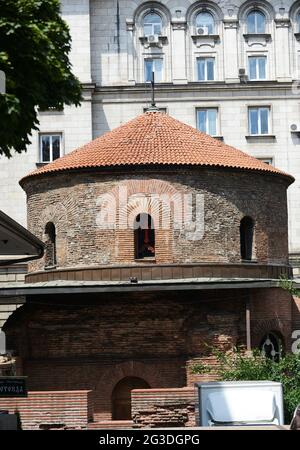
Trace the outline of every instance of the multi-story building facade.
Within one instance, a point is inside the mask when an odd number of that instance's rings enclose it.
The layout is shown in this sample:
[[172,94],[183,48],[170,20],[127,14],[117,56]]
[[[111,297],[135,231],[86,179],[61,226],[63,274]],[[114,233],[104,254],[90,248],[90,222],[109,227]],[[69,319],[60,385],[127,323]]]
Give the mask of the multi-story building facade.
[[40,164],[45,164],[138,115],[148,106],[150,95],[149,82],[152,70],[156,73],[156,104],[170,115],[272,164],[278,168],[292,174],[297,179],[289,191],[289,228],[291,261],[300,268],[300,212],[298,196],[300,185],[300,89],[297,81],[300,77],[300,1],[253,1],[233,0],[213,1],[169,0],[162,2],[135,0],[62,0],[61,11],[70,28],[73,41],[71,58],[74,70],[83,85],[84,100],[80,108],[67,107],[62,111],[43,111],[39,113],[40,131],[32,135],[32,143],[26,154],[16,155],[10,160],[0,159],[0,188],[2,193],[0,208],[22,224],[26,224],[25,197],[18,183],[19,179]]

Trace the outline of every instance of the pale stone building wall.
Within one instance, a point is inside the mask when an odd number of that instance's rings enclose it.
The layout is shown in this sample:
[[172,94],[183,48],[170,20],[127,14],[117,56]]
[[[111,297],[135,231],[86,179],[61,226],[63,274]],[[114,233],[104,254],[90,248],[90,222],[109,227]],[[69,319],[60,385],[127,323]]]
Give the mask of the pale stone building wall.
[[[164,62],[163,79],[157,86],[157,102],[159,107],[166,108],[169,114],[195,127],[197,108],[213,107],[218,109],[218,135],[227,143],[242,149],[257,157],[272,159],[274,165],[295,175],[296,181],[289,190],[290,255],[300,259],[300,212],[299,203],[300,173],[300,134],[291,132],[291,125],[296,124],[300,128],[300,96],[293,86],[293,81],[300,79],[300,42],[297,18],[300,8],[300,1],[259,1],[230,0],[216,1],[170,0],[162,2],[134,0],[62,0],[62,15],[69,24],[73,41],[71,58],[75,72],[83,84],[85,100],[80,108],[67,107],[63,112],[44,112],[40,114],[40,131],[45,133],[53,131],[63,133],[63,152],[67,153],[94,137],[98,136],[140,114],[149,103],[150,94],[148,85],[144,83],[144,58],[162,57]],[[34,169],[39,161],[39,137],[35,132],[27,154],[14,156],[10,161],[0,158],[0,185],[1,193],[0,208],[26,226],[25,197],[17,181],[24,175]],[[270,106],[270,123],[269,136],[254,137],[248,138],[248,106]],[[143,16],[153,8],[162,16],[162,38],[158,46],[147,46],[143,37]],[[266,81],[255,81],[241,82],[238,69],[245,69],[247,75],[247,56],[267,56],[267,72]],[[196,57],[205,55],[216,58],[215,81],[203,83],[196,81]],[[254,6],[266,15],[266,33],[260,36],[247,35],[246,16]],[[205,7],[215,18],[215,35],[200,37],[195,34],[196,15]]]

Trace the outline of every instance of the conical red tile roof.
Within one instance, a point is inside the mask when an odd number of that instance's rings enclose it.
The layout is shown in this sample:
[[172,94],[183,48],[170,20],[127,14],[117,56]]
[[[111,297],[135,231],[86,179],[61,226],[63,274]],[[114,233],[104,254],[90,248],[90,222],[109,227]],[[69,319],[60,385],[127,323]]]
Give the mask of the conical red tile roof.
[[189,126],[163,113],[150,111],[143,114],[123,125],[49,164],[39,168],[22,179],[21,183],[29,177],[77,169],[109,167],[140,166],[152,166],[156,165],[173,166],[205,166],[244,169],[276,174],[288,177],[292,183],[293,178],[270,165],[266,164],[247,154]]

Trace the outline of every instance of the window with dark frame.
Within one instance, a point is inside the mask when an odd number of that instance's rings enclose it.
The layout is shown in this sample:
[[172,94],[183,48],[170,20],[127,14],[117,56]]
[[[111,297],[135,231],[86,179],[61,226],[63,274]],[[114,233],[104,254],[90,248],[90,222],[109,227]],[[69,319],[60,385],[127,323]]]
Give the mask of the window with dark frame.
[[40,157],[40,163],[49,163],[61,157],[62,155],[62,137],[61,133],[45,134],[44,133],[39,135]]
[[135,250],[135,259],[154,258],[155,256],[155,235],[154,222],[152,218],[149,214],[145,213],[141,213],[136,217],[134,226]]

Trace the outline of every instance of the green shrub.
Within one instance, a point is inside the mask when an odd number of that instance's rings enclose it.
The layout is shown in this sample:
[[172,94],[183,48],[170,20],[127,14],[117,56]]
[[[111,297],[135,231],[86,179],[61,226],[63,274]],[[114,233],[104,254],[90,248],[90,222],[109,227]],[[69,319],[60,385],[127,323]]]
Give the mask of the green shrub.
[[296,407],[300,402],[300,354],[288,354],[284,356],[277,362],[262,356],[258,350],[248,353],[241,352],[238,348],[232,352],[226,353],[214,350],[213,353],[216,357],[217,361],[217,366],[213,368],[203,364],[195,364],[192,369],[193,373],[203,374],[213,372],[215,372],[218,379],[225,381],[241,381],[264,380],[274,381],[282,383],[283,387],[284,399],[285,421],[290,422]]

